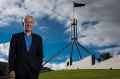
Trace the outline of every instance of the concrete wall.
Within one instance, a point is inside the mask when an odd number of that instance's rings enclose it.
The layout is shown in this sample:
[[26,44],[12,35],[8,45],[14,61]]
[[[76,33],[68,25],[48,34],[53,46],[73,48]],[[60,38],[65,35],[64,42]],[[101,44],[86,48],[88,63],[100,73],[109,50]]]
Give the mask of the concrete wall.
[[91,68],[92,64],[92,55],[91,55],[87,57],[86,58],[81,60],[77,62],[75,62],[70,66],[66,66],[67,69],[79,69],[77,68],[82,69]]
[[94,61],[92,59],[93,56],[91,55],[86,58],[77,62],[73,63],[74,64],[70,66],[66,66],[65,70],[66,69],[111,69],[109,68],[116,69],[120,69],[120,55],[115,56],[109,59],[99,62],[98,62],[93,65],[92,64]]
[[109,68],[116,69],[120,69],[120,55],[117,55],[111,58],[98,63],[96,63],[95,66],[94,64],[92,68],[95,69],[111,69]]

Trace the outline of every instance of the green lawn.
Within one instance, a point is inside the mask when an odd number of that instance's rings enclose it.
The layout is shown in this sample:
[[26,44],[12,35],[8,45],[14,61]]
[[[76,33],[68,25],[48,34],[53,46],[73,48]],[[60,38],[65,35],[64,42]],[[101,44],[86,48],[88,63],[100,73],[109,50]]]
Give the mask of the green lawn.
[[39,79],[120,79],[120,70],[86,70],[82,69],[84,70],[70,70],[58,71],[54,71],[41,73],[40,72]]
[[[41,73],[40,72],[39,79],[120,79],[120,70],[102,70],[104,69],[100,70],[97,70],[93,69],[95,70],[82,69],[80,70],[65,70],[57,71],[53,71]],[[11,77],[10,79],[12,79]]]

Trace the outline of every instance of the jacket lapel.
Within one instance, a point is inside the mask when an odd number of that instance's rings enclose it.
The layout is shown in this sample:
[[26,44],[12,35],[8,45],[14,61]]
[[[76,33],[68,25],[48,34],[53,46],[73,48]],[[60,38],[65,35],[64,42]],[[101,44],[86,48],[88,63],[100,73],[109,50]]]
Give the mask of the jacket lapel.
[[24,48],[26,52],[28,52],[25,40],[24,36],[24,32],[22,32],[21,35],[22,40],[23,44],[23,48]]
[[32,48],[34,43],[34,34],[32,32],[32,39],[29,51],[31,51]]

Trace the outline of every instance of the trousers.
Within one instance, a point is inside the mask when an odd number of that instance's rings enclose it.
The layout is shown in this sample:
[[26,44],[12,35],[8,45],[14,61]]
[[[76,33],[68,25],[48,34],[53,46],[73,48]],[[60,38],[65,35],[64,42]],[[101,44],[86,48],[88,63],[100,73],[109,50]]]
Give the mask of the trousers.
[[34,72],[36,71],[33,72],[29,66],[28,66],[26,70],[25,74],[21,75],[17,75],[17,73],[15,79],[38,79],[39,75],[39,72]]

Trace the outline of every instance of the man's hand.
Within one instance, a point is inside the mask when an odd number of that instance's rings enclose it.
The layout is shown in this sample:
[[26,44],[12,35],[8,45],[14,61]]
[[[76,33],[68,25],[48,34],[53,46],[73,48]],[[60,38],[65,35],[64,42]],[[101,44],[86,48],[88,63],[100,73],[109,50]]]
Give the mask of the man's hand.
[[15,71],[11,71],[9,74],[9,76],[15,78]]

